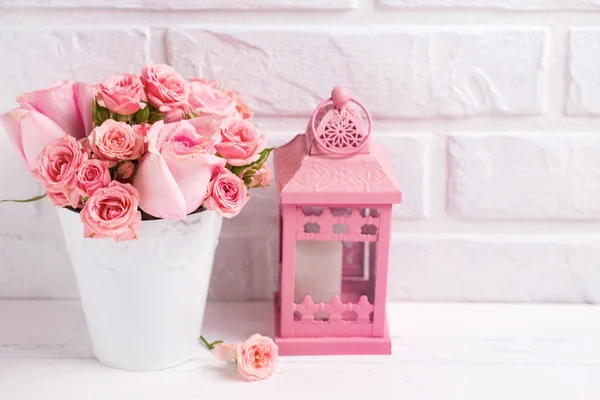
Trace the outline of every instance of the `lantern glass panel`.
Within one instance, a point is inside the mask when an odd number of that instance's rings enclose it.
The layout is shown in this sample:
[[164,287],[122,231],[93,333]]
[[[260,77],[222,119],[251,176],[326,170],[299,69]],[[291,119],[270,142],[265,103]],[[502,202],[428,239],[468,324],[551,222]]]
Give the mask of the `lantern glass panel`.
[[[369,303],[373,305],[374,293],[376,250],[376,242],[317,240],[301,240],[296,242],[296,252],[294,298],[294,303],[308,305],[305,309],[312,309],[311,315],[294,314],[294,321],[318,321],[325,322],[330,320],[329,310],[331,305],[340,302],[344,304],[358,304],[362,296],[366,296]],[[344,321],[357,321],[357,312],[346,312],[335,316]]]

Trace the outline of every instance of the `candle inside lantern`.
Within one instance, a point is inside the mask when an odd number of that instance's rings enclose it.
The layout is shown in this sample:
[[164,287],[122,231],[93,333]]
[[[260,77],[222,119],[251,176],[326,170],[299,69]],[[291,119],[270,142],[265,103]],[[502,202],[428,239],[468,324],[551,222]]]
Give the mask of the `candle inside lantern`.
[[297,241],[296,246],[295,269],[295,303],[302,303],[306,295],[310,295],[314,303],[329,303],[333,295],[341,295],[342,271],[342,262],[343,250],[341,242],[331,241]]

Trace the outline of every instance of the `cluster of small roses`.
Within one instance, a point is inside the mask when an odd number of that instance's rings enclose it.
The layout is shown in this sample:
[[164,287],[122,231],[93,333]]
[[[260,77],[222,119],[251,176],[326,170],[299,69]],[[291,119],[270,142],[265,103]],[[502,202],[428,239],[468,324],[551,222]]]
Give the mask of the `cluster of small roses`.
[[217,359],[224,361],[236,362],[238,371],[244,380],[251,381],[264,380],[272,375],[276,367],[278,356],[278,347],[271,338],[263,336],[259,334],[254,334],[243,343],[224,343],[220,341],[209,343],[202,337],[201,338],[205,345],[210,349]]
[[143,68],[141,76],[124,74],[111,77],[92,87],[84,83],[63,81],[47,89],[28,93],[18,97],[19,107],[0,117],[22,160],[44,187],[54,206],[79,208],[85,237],[103,238],[110,237],[118,241],[137,238],[143,210],[150,218],[185,219],[187,215],[204,207],[229,218],[238,214],[249,198],[248,189],[267,186],[271,175],[265,162],[271,150],[267,148],[265,138],[250,121],[252,115],[246,104],[233,92],[219,88],[215,82],[196,79],[187,81],[169,66],[149,64]]

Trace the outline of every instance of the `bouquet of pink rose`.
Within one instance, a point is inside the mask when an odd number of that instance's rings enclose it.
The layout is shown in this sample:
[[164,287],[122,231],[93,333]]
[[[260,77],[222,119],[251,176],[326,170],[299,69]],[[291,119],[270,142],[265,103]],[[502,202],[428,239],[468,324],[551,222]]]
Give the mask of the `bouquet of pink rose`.
[[213,81],[194,79],[187,81],[170,66],[149,64],[143,68],[141,75],[123,74],[108,78],[94,87],[78,82],[62,81],[47,89],[23,94],[16,99],[21,106],[0,116],[1,121],[25,165],[40,182],[54,205],[79,210],[86,238],[112,238],[118,241],[136,239],[142,219],[185,219],[188,214],[206,209],[215,211],[227,218],[237,215],[249,199],[248,188],[266,187],[271,176],[265,161],[272,149],[266,147],[266,139],[250,121],[252,115],[247,105],[234,92],[221,88]]

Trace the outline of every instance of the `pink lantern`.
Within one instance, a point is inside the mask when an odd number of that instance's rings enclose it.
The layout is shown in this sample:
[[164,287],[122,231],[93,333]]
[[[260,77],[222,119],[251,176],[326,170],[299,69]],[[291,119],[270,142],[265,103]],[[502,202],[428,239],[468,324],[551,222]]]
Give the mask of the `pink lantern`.
[[[274,151],[275,174],[280,197],[280,248],[279,291],[275,295],[275,339],[281,355],[366,354],[391,354],[391,346],[386,317],[386,299],[392,204],[401,202],[401,194],[390,157],[386,149],[370,141],[372,119],[365,107],[350,97],[346,88],[333,89],[331,98],[322,102],[313,113],[305,134],[298,135],[288,143]],[[360,110],[367,119],[365,124]],[[353,102],[359,109],[351,107]]]

